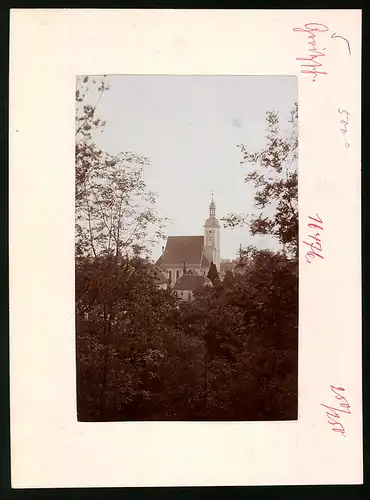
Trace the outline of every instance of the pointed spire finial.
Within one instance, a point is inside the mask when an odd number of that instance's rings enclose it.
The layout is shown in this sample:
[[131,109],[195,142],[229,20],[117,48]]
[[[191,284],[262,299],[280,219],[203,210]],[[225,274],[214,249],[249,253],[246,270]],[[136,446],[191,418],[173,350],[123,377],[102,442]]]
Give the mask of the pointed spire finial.
[[214,201],[214,193],[212,189],[211,192],[211,197],[212,195],[210,206],[209,205],[210,213],[210,217],[215,217],[215,211],[216,207]]

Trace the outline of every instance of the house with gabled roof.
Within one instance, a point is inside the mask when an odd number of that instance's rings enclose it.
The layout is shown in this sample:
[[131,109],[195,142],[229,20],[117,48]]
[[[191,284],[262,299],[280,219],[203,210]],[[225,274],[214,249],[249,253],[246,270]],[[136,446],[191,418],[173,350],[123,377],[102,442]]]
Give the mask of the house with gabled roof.
[[220,224],[216,217],[216,207],[213,197],[209,206],[209,216],[205,222],[203,235],[175,236],[169,236],[167,240],[166,245],[162,250],[162,254],[156,263],[156,265],[167,279],[170,286],[174,286],[178,279],[185,274],[203,276],[207,276],[212,261],[219,271],[220,267]]
[[183,300],[190,300],[193,296],[196,291],[200,291],[205,287],[213,287],[211,280],[207,277],[203,275],[183,274],[176,282],[173,288],[179,298]]

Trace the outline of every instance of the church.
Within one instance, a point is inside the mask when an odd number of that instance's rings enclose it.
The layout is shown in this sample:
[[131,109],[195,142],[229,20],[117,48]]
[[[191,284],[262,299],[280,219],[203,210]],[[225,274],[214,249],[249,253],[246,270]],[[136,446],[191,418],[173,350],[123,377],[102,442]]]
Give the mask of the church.
[[162,247],[162,254],[156,263],[157,268],[161,270],[167,282],[173,287],[183,274],[201,276],[207,276],[211,261],[215,264],[218,270],[220,270],[220,224],[216,217],[216,206],[213,197],[209,206],[209,215],[204,224],[204,235],[174,236],[169,236],[165,247]]

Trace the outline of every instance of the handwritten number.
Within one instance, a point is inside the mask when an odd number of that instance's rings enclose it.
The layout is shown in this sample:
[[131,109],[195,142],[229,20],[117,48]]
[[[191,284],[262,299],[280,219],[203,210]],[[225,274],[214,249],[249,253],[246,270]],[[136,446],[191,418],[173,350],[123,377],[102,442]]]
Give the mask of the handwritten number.
[[343,400],[344,402],[339,404],[341,408],[337,408],[320,403],[324,407],[329,411],[324,412],[328,418],[328,422],[332,427],[332,431],[341,433],[345,437],[347,437],[345,433],[345,428],[339,420],[343,414],[351,414],[350,408],[351,408],[346,398],[341,394],[336,391],[346,391],[342,386],[337,387],[330,385],[331,390],[334,394],[337,400]]
[[333,33],[331,37],[332,38],[340,38],[344,40],[347,44],[349,52],[350,56],[351,54],[351,50],[349,41],[343,37],[342,37],[338,35],[335,34],[337,33]]
[[347,116],[346,115],[346,120],[341,120],[340,123],[345,127],[339,130],[343,136],[345,143],[345,147],[349,149],[350,145],[346,140],[347,128],[347,126],[349,122],[349,117],[350,113],[346,110],[341,108],[338,108],[338,113],[343,114],[341,113],[345,113]]
[[338,112],[341,113],[345,113],[347,114],[347,118],[348,120],[348,116],[351,114],[349,112],[343,109],[339,108],[338,107]]
[[[310,234],[308,237],[314,240],[312,243],[305,241],[302,242],[309,246],[310,250],[305,253],[306,262],[311,263],[311,259],[318,257],[321,259],[325,258],[320,254],[315,251],[322,252],[322,246],[320,237],[320,233],[316,232],[318,233]],[[320,226],[317,224],[309,221],[308,227],[312,229],[318,229],[323,231],[323,226]],[[309,216],[309,219],[318,223],[323,224],[322,220],[316,212],[316,218]],[[317,246],[314,245],[315,242]]]

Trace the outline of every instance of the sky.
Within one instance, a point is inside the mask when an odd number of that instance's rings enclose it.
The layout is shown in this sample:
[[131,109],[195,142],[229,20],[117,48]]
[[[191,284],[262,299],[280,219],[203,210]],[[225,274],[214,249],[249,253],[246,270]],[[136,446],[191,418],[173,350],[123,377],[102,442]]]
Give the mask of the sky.
[[[158,194],[156,209],[160,215],[171,219],[166,229],[166,235],[203,235],[203,225],[208,216],[212,189],[216,206],[216,215],[219,219],[231,212],[249,214],[253,212],[253,187],[243,181],[248,167],[239,165],[242,157],[237,145],[246,144],[252,152],[259,150],[266,143],[266,111],[275,110],[279,112],[282,128],[289,131],[289,114],[297,97],[297,84],[295,76],[229,76],[122,75],[107,77],[111,89],[104,93],[97,110],[97,117],[107,121],[103,133],[96,133],[94,137],[99,147],[112,154],[124,151],[131,151],[150,158],[151,164],[146,170],[144,178],[148,188]],[[276,241],[269,237],[250,236],[248,227],[225,229],[221,222],[221,258],[234,259],[240,246],[254,245],[260,248],[279,248]],[[153,250],[153,258],[159,257],[164,242],[159,242]]]

